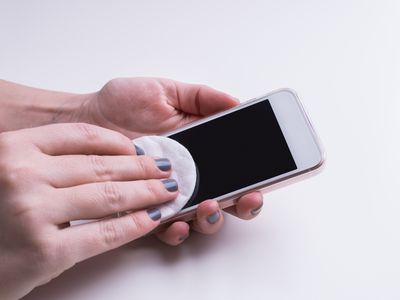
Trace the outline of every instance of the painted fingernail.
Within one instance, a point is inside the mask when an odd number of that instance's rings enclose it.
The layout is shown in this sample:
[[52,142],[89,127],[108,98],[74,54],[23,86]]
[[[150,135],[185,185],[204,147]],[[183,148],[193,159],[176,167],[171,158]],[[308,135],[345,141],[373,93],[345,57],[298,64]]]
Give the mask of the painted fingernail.
[[220,218],[220,213],[221,212],[217,211],[216,212],[208,216],[207,219],[208,223],[213,224],[217,223]]
[[179,238],[179,242],[183,242],[185,240],[189,237],[189,234],[182,236]]
[[156,159],[155,161],[158,168],[162,171],[169,171],[171,168],[171,163],[169,159],[165,158],[160,158],[162,159]]
[[259,207],[252,210],[251,209],[251,214],[254,216],[258,215],[260,212],[263,206],[263,205],[262,203]]
[[143,149],[136,145],[133,146],[135,146],[136,154],[136,155],[140,156],[138,155],[144,155],[145,153]]
[[171,192],[174,192],[178,190],[178,185],[176,181],[177,180],[171,179],[166,179],[162,181],[162,182],[167,190]]
[[161,211],[159,209],[155,208],[151,208],[147,210],[147,212],[150,218],[154,221],[156,221],[160,219],[161,217]]

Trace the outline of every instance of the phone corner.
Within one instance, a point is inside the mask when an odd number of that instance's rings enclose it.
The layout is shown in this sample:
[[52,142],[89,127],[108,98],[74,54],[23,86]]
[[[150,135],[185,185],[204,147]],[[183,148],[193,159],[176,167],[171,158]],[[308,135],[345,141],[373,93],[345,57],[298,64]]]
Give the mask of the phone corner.
[[320,157],[318,161],[316,162],[314,166],[309,169],[309,173],[311,173],[314,175],[321,173],[326,167],[326,152],[325,150],[320,148]]
[[296,98],[296,99],[300,99],[299,98],[297,91],[292,88],[287,87],[284,87],[277,89],[272,92],[273,93],[287,93]]

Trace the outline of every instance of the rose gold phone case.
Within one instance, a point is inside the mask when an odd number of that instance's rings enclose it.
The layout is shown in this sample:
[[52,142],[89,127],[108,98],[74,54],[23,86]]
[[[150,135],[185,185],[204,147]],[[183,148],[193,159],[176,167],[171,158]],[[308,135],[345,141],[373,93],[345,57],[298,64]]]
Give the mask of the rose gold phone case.
[[[325,160],[325,152],[310,120],[303,106],[294,90],[283,88],[284,89],[279,89],[259,97],[251,99],[231,109],[214,115],[199,121],[194,122],[174,131],[169,132],[164,136],[168,136],[176,132],[179,132],[195,126],[201,123],[217,118],[222,115],[226,114],[252,104],[252,103],[281,91],[289,91],[295,98],[307,123],[308,128],[309,128],[321,154],[321,161],[315,166],[284,177],[268,183],[262,184],[258,187],[249,189],[232,196],[225,198],[218,199],[219,206],[223,209],[234,205],[240,197],[253,191],[261,191],[263,194],[285,186],[305,179],[314,176],[322,171]],[[188,211],[184,211],[162,222],[162,224],[154,231],[159,231],[175,221],[183,221],[187,222],[196,218],[196,209],[198,205],[193,205]]]

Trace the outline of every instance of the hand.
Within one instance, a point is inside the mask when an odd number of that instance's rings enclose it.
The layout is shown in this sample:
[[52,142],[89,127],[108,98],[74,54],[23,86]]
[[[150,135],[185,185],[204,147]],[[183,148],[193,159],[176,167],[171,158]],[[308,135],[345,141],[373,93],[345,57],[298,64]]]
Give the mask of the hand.
[[[91,123],[118,131],[132,138],[144,135],[158,134],[178,128],[188,123],[230,108],[240,104],[237,100],[228,95],[203,85],[188,84],[166,79],[142,78],[122,78],[112,80],[105,85],[99,92],[89,95],[77,115],[79,119],[72,121],[82,121]],[[223,215],[216,201],[208,200],[199,205],[197,212],[197,217],[192,226],[194,230],[207,234],[215,233],[223,224]],[[261,193],[253,192],[240,198],[236,206],[225,209],[230,213],[243,219],[251,219],[259,213],[263,202]],[[184,222],[176,222],[165,231],[158,234],[159,238],[168,244],[177,245],[189,236],[189,225]]]
[[[155,209],[146,210],[145,208],[172,200],[177,196],[177,185],[169,180],[167,186],[164,180],[170,176],[170,170],[164,171],[157,167],[157,162],[147,156],[137,156],[132,142],[120,133],[92,125],[84,124],[59,124],[0,133],[0,299],[15,299],[23,296],[36,286],[47,282],[78,262],[136,239],[151,231],[159,225],[160,212]],[[102,218],[101,220],[80,225],[69,226],[69,221],[73,220]],[[135,211],[119,218],[106,218],[120,211]]]

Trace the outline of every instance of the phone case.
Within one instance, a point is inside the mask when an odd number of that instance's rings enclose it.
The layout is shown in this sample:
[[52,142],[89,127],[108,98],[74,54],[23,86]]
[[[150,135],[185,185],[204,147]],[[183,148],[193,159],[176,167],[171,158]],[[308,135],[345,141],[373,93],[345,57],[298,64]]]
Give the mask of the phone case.
[[[260,191],[264,194],[293,183],[298,182],[313,176],[321,172],[325,163],[326,157],[325,151],[311,121],[308,116],[303,105],[300,101],[295,91],[287,88],[282,88],[261,96],[249,100],[243,103],[243,105],[248,105],[255,101],[281,91],[286,91],[291,93],[295,98],[302,112],[313,135],[313,137],[321,153],[321,159],[320,163],[313,167],[302,171],[298,173],[292,174],[269,183],[265,186],[260,188],[246,191],[229,198],[218,200],[220,208],[223,209],[235,205],[240,197],[253,191]],[[196,212],[197,204],[193,208],[188,211],[180,213],[162,222],[152,233],[160,231],[176,221],[183,221],[187,222],[196,218]],[[170,132],[166,134],[167,136],[173,132]],[[211,117],[219,116],[217,114]]]

